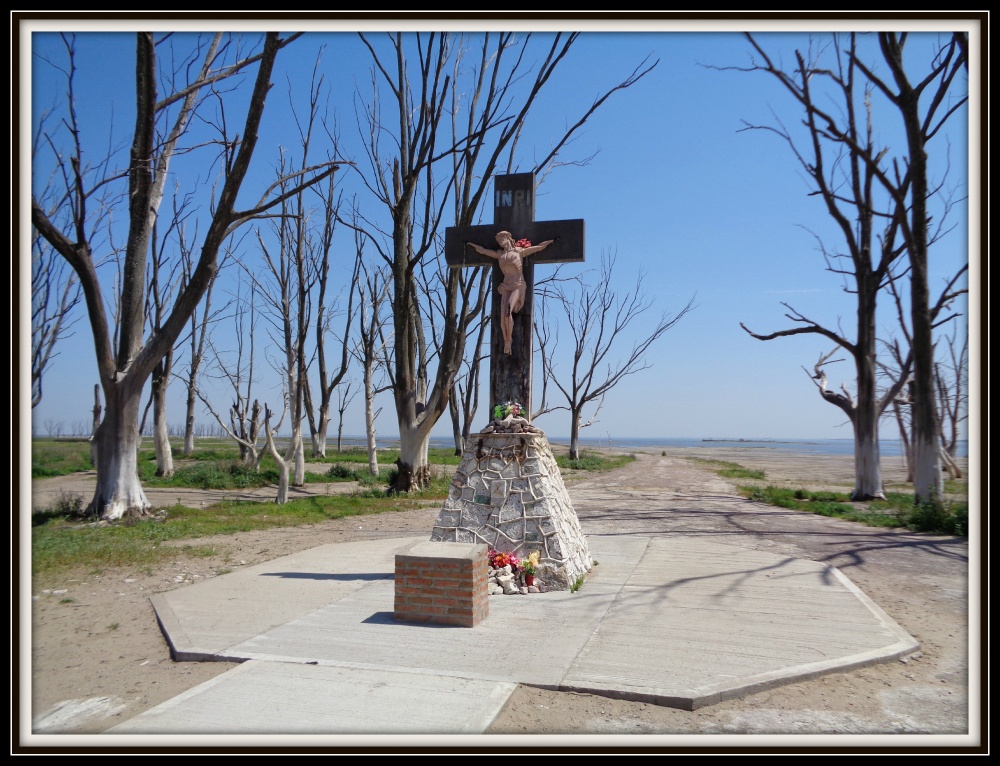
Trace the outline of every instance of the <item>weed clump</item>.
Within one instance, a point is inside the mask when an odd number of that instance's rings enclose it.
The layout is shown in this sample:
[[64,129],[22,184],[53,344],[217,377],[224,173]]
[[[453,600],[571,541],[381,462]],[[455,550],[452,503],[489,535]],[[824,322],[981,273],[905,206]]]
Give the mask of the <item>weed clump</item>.
[[966,503],[929,503],[914,505],[913,495],[904,493],[888,493],[885,500],[853,503],[848,494],[826,491],[812,492],[802,489],[791,489],[773,486],[742,486],[738,490],[750,501],[767,503],[774,506],[857,522],[876,527],[895,527],[936,534],[963,536],[968,534],[968,509]]
[[968,509],[966,504],[955,504],[939,502],[925,502],[914,506],[907,518],[907,527],[915,531],[964,536],[968,535]]

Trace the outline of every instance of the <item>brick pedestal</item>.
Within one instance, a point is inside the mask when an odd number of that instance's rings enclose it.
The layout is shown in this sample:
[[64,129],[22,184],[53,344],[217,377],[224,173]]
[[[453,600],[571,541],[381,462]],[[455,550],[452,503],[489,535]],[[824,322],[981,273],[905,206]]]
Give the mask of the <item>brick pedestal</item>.
[[395,578],[394,619],[447,624],[473,628],[488,615],[489,603],[487,580],[488,571],[487,546],[482,544],[429,542],[416,545],[409,552],[395,556]]

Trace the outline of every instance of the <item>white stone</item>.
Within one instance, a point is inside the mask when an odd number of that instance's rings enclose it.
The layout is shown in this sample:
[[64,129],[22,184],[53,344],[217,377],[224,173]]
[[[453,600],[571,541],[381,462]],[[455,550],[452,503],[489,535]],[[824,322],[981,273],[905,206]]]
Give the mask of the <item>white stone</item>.
[[469,439],[454,481],[432,532],[431,541],[482,542],[498,550],[511,552],[521,558],[534,549],[540,552],[549,588],[568,589],[592,568],[592,558],[550,446],[542,432],[520,435],[512,434],[482,433]]

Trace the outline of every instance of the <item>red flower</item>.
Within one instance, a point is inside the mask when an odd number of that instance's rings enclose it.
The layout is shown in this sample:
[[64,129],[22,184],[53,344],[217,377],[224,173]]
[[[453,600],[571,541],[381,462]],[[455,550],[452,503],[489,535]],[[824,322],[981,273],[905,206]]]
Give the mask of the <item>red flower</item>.
[[490,549],[488,556],[490,566],[495,569],[501,569],[509,564],[513,571],[518,571],[520,563],[517,557],[508,552],[500,552]]
[[527,238],[522,238],[516,242],[516,247],[524,248],[531,247],[532,243]]

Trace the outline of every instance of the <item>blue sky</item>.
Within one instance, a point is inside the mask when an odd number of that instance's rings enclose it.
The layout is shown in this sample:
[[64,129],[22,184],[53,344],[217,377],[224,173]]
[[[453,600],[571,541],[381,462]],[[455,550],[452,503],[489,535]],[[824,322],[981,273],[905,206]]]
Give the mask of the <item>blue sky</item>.
[[[603,252],[617,253],[616,287],[624,292],[642,275],[642,289],[654,301],[647,322],[663,311],[675,312],[693,298],[696,307],[650,349],[647,370],[626,379],[607,396],[597,422],[583,436],[698,438],[851,438],[843,413],[821,400],[805,373],[832,344],[813,334],[760,342],[746,335],[739,323],[763,333],[790,327],[782,301],[815,320],[853,335],[853,302],[838,276],[826,271],[816,238],[833,248],[839,244],[828,216],[786,144],[770,132],[741,130],[746,124],[774,124],[776,117],[794,130],[801,114],[770,75],[719,69],[748,65],[751,48],[736,26],[707,21],[683,27],[668,23],[574,25],[585,31],[549,85],[521,143],[524,170],[604,91],[628,75],[645,58],[660,59],[655,70],[631,89],[615,94],[589,121],[563,159],[594,157],[587,165],[557,168],[538,189],[537,219],[584,218],[587,226],[587,264],[573,264],[574,273],[596,268]],[[371,60],[355,34],[312,32],[280,55],[267,124],[254,160],[259,173],[272,169],[277,143],[294,143],[279,121],[289,81],[305,86],[320,45],[332,105],[344,138],[342,153],[360,160],[352,103],[356,86],[365,89]],[[81,119],[96,139],[106,134],[111,114],[118,138],[129,138],[133,37],[117,26],[114,32],[80,36]],[[31,413],[39,435],[45,435],[45,423],[88,421],[97,377],[89,328],[83,315],[46,376],[44,401]],[[964,110],[949,123],[948,136],[936,138],[935,171],[941,178],[944,146],[950,145],[951,167],[946,184],[959,197],[979,194],[969,186],[968,115]],[[953,230],[931,250],[931,291],[967,260],[970,246],[968,208],[962,203],[950,212]],[[808,29],[818,34],[829,27],[807,19],[756,29],[764,45],[790,61],[791,51],[809,45]],[[43,108],[58,95],[56,74],[36,57],[32,63],[34,109]],[[902,143],[893,113],[876,103],[877,137],[891,146]],[[568,413],[555,412],[537,421],[552,437],[569,433]],[[360,396],[348,412],[344,434],[364,433]],[[386,394],[378,431],[387,438],[396,432],[391,400]],[[850,380],[851,366],[845,361],[829,369],[833,387]],[[170,422],[183,423],[180,385],[172,392]],[[343,258],[333,267],[342,284],[348,283],[348,263]],[[258,390],[278,398],[274,374]],[[56,40],[45,35],[34,41],[39,54]],[[886,303],[880,327],[893,328],[893,316]],[[448,436],[451,427],[445,416],[434,435]],[[973,287],[979,254],[971,260]],[[850,28],[861,29],[869,22],[859,18]],[[21,123],[30,136],[30,113]],[[51,29],[70,28],[54,19]]]

